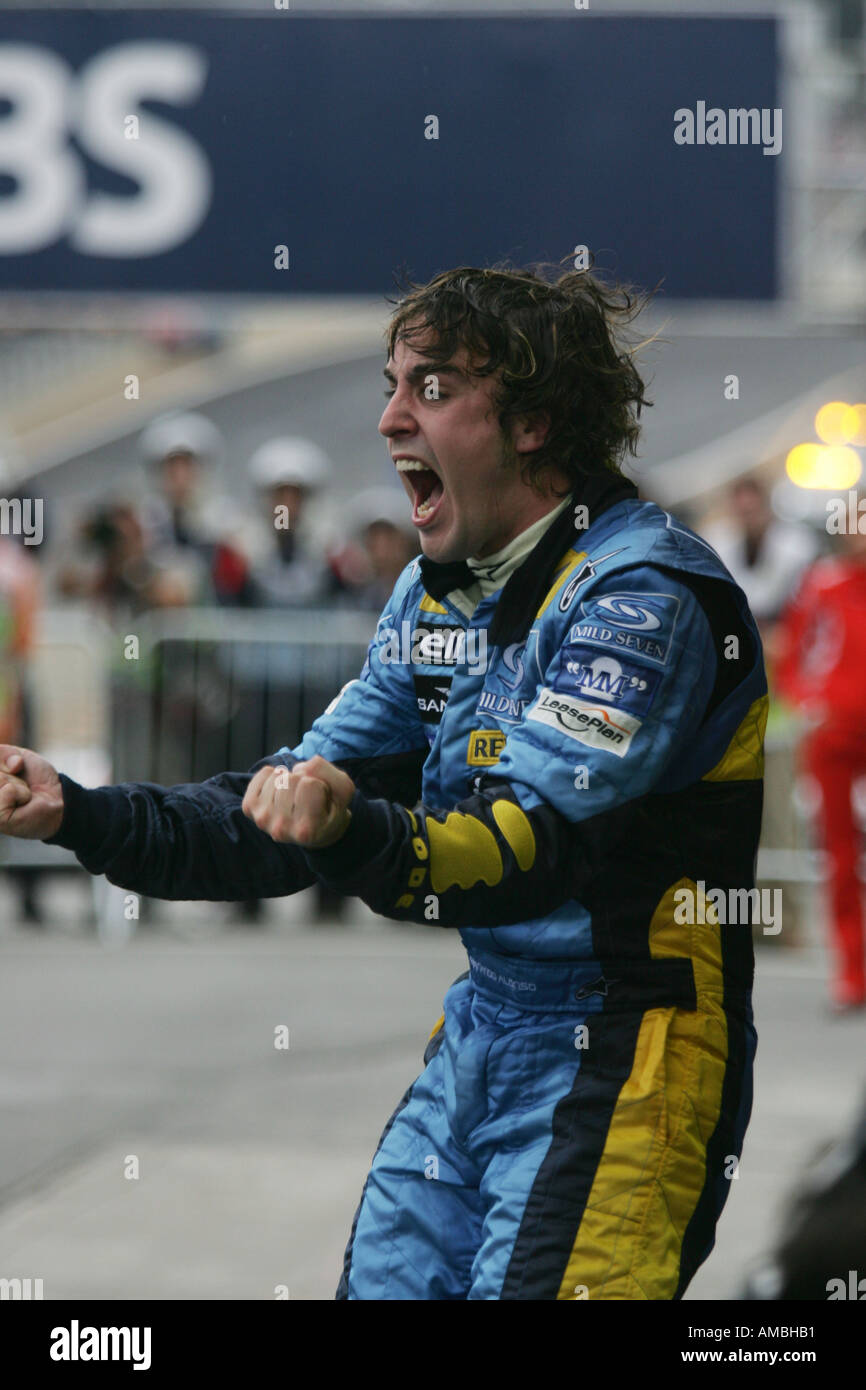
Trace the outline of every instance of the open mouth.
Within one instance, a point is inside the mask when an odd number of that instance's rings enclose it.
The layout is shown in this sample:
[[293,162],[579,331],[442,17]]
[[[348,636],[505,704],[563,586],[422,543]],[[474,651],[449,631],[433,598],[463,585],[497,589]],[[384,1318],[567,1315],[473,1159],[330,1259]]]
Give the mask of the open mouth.
[[404,482],[410,488],[413,501],[412,522],[417,527],[423,527],[430,524],[434,518],[444,494],[442,481],[432,468],[420,460],[412,458],[396,459],[396,467]]

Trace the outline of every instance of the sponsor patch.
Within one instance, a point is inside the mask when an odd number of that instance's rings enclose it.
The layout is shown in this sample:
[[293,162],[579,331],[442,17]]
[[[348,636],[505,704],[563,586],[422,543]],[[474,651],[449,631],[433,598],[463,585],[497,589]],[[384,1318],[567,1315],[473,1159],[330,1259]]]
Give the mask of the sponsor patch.
[[472,766],[489,766],[498,762],[506,743],[506,735],[498,729],[472,731],[469,738],[467,757],[467,763]]
[[645,659],[661,666],[667,665],[671,644],[679,614],[680,600],[676,595],[622,592],[586,600],[581,606],[581,615],[568,632],[568,644],[586,644]]
[[501,671],[497,671],[502,684],[506,689],[513,690],[520,686],[526,672],[523,657],[526,643],[514,643],[505,647],[502,652],[501,663],[510,674],[507,678]]
[[597,558],[586,558],[565,585],[559,598],[559,608],[561,612],[565,612],[574,600],[578,592],[596,575],[598,566],[622,551],[622,547]]
[[662,672],[601,652],[591,646],[578,644],[563,647],[560,657],[560,668],[552,687],[559,692],[565,692],[627,710],[634,714],[643,715],[649,710],[662,679]]
[[548,725],[584,745],[610,751],[620,758],[625,756],[635,733],[641,728],[641,721],[622,709],[562,694],[552,689],[542,688],[536,705],[528,712],[527,719]]
[[463,628],[440,625],[431,625],[419,624],[414,628],[411,661],[415,664],[456,665],[462,658],[466,640],[466,633]]
[[448,624],[420,623],[413,627],[408,620],[403,620],[398,629],[384,624],[384,619],[377,630],[378,658],[383,665],[394,664],[434,667],[455,667],[465,662],[474,670],[485,672],[487,657],[486,629],[466,629]]
[[451,677],[422,675],[416,673],[413,676],[418,712],[423,724],[438,724],[444,712],[450,692]]
[[475,712],[477,719],[492,716],[498,724],[519,724],[543,677],[543,673],[538,661],[537,639],[539,629],[532,629],[524,642],[510,644],[503,648],[494,650],[485,686],[480,695]]
[[519,722],[522,718],[526,707],[529,703],[528,699],[498,693],[494,691],[484,690],[481,695],[476,710],[476,715],[490,714],[509,722]]

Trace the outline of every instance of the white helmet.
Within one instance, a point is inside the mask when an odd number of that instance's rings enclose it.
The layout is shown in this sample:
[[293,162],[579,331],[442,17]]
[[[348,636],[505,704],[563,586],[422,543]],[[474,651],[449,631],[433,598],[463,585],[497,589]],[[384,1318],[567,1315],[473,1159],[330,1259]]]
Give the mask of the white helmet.
[[348,508],[348,519],[354,534],[361,535],[372,525],[378,522],[387,522],[395,528],[414,538],[416,533],[411,521],[411,504],[402,486],[379,485],[364,489],[357,494]]
[[185,413],[159,417],[144,430],[140,442],[141,451],[148,463],[158,463],[176,454],[188,454],[205,459],[213,459],[219,454],[221,447],[221,435],[215,426],[203,416],[195,413]]
[[330,462],[324,451],[311,441],[300,437],[277,437],[264,442],[253,454],[249,461],[248,468],[251,479],[257,488],[267,489],[284,485],[292,485],[312,491],[319,489],[328,482],[331,472]]

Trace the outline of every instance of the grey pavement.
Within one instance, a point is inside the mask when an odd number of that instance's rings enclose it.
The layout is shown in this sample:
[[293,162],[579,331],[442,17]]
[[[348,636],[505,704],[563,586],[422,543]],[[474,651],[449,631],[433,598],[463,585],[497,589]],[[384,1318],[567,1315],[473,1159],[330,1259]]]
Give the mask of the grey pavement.
[[[10,888],[0,884],[0,1277],[42,1278],[45,1298],[273,1299],[282,1287],[291,1299],[331,1299],[353,1210],[382,1125],[413,1077],[447,986],[465,965],[456,933],[384,923],[355,907],[346,925],[313,925],[309,895],[271,905],[264,927],[234,923],[223,905],[160,905],[160,919],[142,925],[129,947],[105,949],[86,924],[89,899],[84,875],[53,882],[45,894],[51,926],[37,931],[18,924]],[[760,947],[756,1008],[760,1036],[754,1117],[714,1253],[695,1279],[688,1298],[736,1298],[745,1271],[772,1241],[785,1197],[810,1157],[849,1122],[861,1096],[866,1018],[832,1019],[825,1010],[822,955],[813,948],[785,949],[776,944]],[[274,1048],[275,1028],[289,1028],[289,1049]]]

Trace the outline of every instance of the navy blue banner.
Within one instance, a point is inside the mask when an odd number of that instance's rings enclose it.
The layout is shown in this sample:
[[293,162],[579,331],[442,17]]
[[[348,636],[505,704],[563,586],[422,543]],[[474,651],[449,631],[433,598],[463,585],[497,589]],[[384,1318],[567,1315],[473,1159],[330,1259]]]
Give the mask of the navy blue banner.
[[0,289],[382,293],[390,289],[398,266],[421,278],[456,264],[581,256],[582,245],[623,278],[679,296],[767,298],[776,294],[776,207],[783,134],[778,99],[776,24],[774,19],[602,16],[578,10],[560,17],[307,16],[276,9],[269,15],[43,10],[0,16]]

